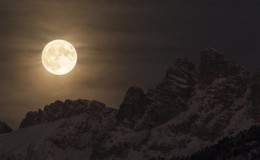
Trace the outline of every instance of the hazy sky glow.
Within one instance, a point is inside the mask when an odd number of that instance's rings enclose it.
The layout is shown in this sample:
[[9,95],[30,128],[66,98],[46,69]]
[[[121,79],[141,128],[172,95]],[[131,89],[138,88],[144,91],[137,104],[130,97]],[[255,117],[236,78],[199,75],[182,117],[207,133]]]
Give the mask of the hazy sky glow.
[[[154,86],[162,79],[167,68],[173,64],[177,58],[186,57],[191,59],[196,63],[198,62],[199,52],[203,47],[212,46],[235,61],[253,70],[260,67],[260,33],[259,16],[260,6],[258,0],[166,0],[162,1],[156,0],[110,0],[79,0],[75,1],[67,0],[7,0],[0,0],[0,53],[1,57],[0,70],[1,77],[0,82],[1,89],[0,110],[0,120],[7,122],[15,128],[28,111],[39,109],[56,100],[85,98],[99,100],[112,107],[117,107],[121,102],[128,87],[133,86],[139,86],[145,90]],[[41,62],[41,53],[44,46],[50,41],[56,39],[65,39],[74,45],[78,54],[78,62],[73,71],[63,76],[56,76],[49,73],[45,70]]]

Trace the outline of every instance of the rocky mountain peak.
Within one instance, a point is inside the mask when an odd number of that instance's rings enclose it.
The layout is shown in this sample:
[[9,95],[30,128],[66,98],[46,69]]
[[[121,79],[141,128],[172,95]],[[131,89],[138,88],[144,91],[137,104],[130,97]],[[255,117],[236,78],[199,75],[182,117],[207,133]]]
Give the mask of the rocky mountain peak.
[[8,133],[13,131],[5,122],[1,122],[0,120],[0,134]]
[[242,67],[230,61],[223,55],[218,53],[215,49],[211,48],[207,48],[203,50],[202,49],[201,53],[199,69],[199,78],[201,82],[208,84],[212,82],[214,80],[218,78],[229,76],[248,75],[249,73]]
[[118,119],[121,120],[126,119],[130,121],[135,119],[139,117],[143,114],[144,110],[144,106],[142,106],[142,101],[145,95],[142,89],[141,89],[137,87],[130,87],[127,91],[124,99],[122,103],[119,108],[118,115]]
[[196,82],[196,70],[195,66],[192,62],[187,59],[178,59],[174,65],[167,70],[165,78],[156,88],[157,91],[160,95],[160,93],[164,93],[166,90],[167,92],[169,91],[176,95],[181,96],[187,100],[188,97],[190,96],[185,93],[190,92],[194,86]]
[[199,77],[202,82],[206,83],[210,83],[217,78],[225,76],[226,73],[225,73],[229,63],[227,59],[222,55],[218,53],[215,49],[211,48],[207,48],[203,50],[202,49],[201,53],[199,71]]
[[136,124],[135,129],[140,130],[149,128],[154,127],[166,122],[176,116],[180,113],[188,109],[188,103],[187,105],[188,100],[191,96],[193,90],[194,90],[196,82],[196,70],[195,66],[192,62],[187,59],[178,59],[175,64],[166,71],[165,78],[153,89],[149,90],[143,99],[143,103],[142,104],[145,109],[144,115],[140,121]]
[[144,95],[144,93],[142,89],[138,87],[130,87],[127,91],[125,97],[123,101],[123,103],[138,103],[138,102]]

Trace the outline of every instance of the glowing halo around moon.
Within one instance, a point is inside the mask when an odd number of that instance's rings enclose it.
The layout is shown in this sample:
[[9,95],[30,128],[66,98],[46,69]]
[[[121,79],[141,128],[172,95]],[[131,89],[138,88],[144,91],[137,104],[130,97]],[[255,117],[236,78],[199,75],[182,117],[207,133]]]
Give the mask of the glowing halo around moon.
[[55,75],[63,75],[68,73],[75,67],[77,60],[77,54],[76,50],[72,44],[64,40],[52,40],[54,41],[49,42],[44,48],[42,52],[42,63],[46,70]]

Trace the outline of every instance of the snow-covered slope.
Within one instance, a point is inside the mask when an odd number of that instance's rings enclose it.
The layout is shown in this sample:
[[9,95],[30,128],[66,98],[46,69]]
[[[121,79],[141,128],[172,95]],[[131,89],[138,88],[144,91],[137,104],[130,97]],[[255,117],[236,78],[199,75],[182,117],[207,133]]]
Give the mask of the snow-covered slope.
[[0,137],[0,157],[4,160],[23,160],[44,159],[53,160],[65,159],[78,160],[84,159],[95,160],[135,160],[150,159],[158,157],[163,157],[168,158],[189,155],[207,146],[215,143],[224,136],[237,134],[240,131],[248,128],[259,121],[258,114],[260,101],[257,99],[260,94],[260,77],[258,73],[252,75],[242,67],[228,60],[222,55],[218,54],[214,49],[209,48],[201,51],[201,63],[199,69],[196,69],[192,62],[186,59],[180,59],[171,67],[167,70],[165,78],[155,88],[148,90],[147,94],[137,87],[133,87],[129,88],[123,101],[118,110],[112,109],[105,106],[105,104],[96,101],[80,100],[66,100],[65,102],[57,101],[36,112],[28,112],[25,118],[21,123],[20,128],[15,131]]
[[86,106],[86,112],[77,116],[74,116],[70,118],[60,119],[53,122],[49,122],[40,124],[25,128],[21,128],[15,131],[8,134],[3,135],[0,139],[0,147],[1,159],[37,159],[42,160],[49,159],[53,159],[57,160],[61,159],[77,159],[82,160],[87,158],[90,154],[98,141],[102,140],[103,136],[115,125],[115,110],[101,106],[95,105],[95,108],[90,108],[93,106]]

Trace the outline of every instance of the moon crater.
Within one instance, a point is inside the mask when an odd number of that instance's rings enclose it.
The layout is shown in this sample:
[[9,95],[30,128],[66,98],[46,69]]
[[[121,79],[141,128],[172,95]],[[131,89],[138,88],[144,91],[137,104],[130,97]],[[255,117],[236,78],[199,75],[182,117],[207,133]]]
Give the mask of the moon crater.
[[56,40],[49,42],[44,48],[42,52],[42,62],[46,70],[53,74],[58,75],[63,75],[68,73],[75,67],[77,60],[77,54],[76,50],[72,44],[64,40]]

